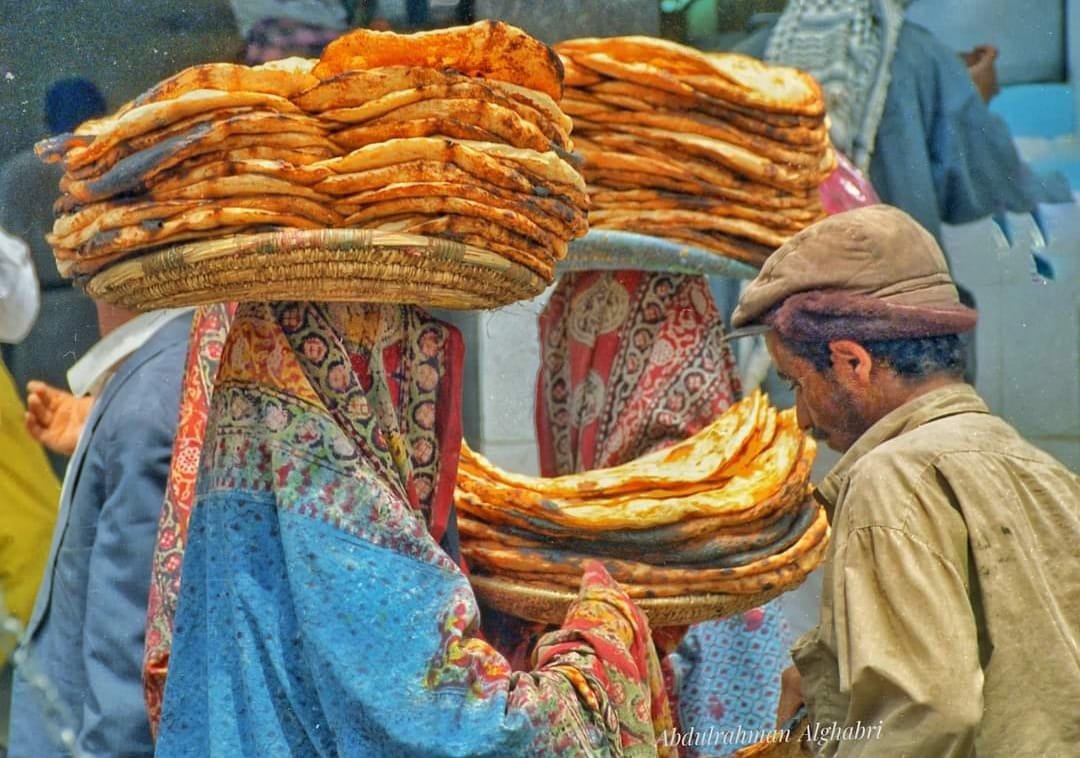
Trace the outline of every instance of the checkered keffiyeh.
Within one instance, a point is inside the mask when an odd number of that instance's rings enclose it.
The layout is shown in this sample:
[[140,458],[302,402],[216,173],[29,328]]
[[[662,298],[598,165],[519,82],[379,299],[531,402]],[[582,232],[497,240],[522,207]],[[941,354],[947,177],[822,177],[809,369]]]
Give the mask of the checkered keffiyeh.
[[890,78],[890,70],[906,8],[912,0],[791,0],[773,30],[765,54],[765,60],[809,71],[817,79],[822,88],[831,122],[830,135],[835,146],[850,158],[860,170],[867,173],[878,128],[882,119]]

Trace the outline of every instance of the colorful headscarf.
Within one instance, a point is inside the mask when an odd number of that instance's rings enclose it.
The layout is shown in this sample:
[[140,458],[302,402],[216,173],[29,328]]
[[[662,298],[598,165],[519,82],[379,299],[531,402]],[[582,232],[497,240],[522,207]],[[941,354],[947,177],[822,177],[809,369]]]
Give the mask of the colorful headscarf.
[[723,324],[705,277],[636,271],[592,272],[568,274],[561,279],[540,317],[541,367],[537,390],[536,419],[542,475],[551,476],[620,464],[696,433],[739,398],[740,385],[732,355],[723,340]]
[[512,673],[505,659],[476,636],[479,620],[475,599],[461,570],[433,538],[452,521],[449,506],[460,442],[461,337],[455,329],[412,307],[279,303],[242,305],[229,334],[215,387],[186,554],[169,677],[157,748],[159,755],[292,753],[296,754],[561,755],[608,749],[613,755],[668,754],[655,738],[670,727],[668,706],[646,620],[597,563],[587,569],[581,593],[562,628],[541,640],[533,671]]
[[834,146],[848,156],[861,171],[867,172],[885,105],[890,79],[890,70],[906,8],[912,0],[790,0],[772,32],[765,53],[765,60],[805,70],[814,75],[822,87],[831,124],[830,133]]
[[143,671],[144,692],[152,733],[156,733],[167,674],[174,616],[179,592],[184,547],[195,491],[201,450],[204,439],[212,391],[225,340],[235,311],[235,305],[214,305],[199,308],[194,316],[181,393],[180,409],[164,503],[159,519],[158,532],[151,572]]

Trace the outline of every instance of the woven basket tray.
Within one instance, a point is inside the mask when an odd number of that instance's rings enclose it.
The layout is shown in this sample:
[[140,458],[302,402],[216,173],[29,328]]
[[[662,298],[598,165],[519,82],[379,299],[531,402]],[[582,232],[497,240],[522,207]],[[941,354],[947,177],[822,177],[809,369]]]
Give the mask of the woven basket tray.
[[583,237],[570,243],[567,257],[557,264],[557,273],[593,270],[635,270],[723,276],[741,279],[753,279],[759,270],[748,264],[724,257],[719,253],[672,240],[630,232],[602,229],[592,229]]
[[333,301],[411,304],[456,309],[488,309],[535,297],[548,285],[541,276],[496,254],[447,240],[371,230],[327,229],[323,230],[293,230],[227,237],[160,249],[119,263],[93,276],[86,285],[87,292],[96,299],[136,310],[227,302],[282,300]]
[[[762,605],[797,586],[798,584],[747,595],[704,594],[661,598],[635,599],[634,603],[646,614],[652,627],[689,625],[728,617]],[[513,582],[493,577],[473,574],[469,578],[476,595],[492,608],[522,619],[560,625],[565,618],[568,607],[577,597],[576,593],[556,591]]]

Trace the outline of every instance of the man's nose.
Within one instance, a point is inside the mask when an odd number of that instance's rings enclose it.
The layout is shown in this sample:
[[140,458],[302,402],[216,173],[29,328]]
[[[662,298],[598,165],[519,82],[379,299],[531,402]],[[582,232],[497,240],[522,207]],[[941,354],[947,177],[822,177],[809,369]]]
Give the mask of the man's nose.
[[808,433],[813,427],[812,419],[805,405],[801,400],[798,392],[796,392],[796,410],[797,422],[801,430]]

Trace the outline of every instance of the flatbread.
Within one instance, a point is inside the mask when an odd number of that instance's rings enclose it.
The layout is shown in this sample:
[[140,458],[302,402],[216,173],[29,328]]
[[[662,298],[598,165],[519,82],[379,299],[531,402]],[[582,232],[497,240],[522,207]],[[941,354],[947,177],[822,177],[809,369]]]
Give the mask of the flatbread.
[[[644,586],[673,584],[698,591],[720,591],[737,581],[771,574],[796,562],[798,557],[812,551],[828,534],[828,525],[822,507],[811,500],[801,511],[791,527],[778,538],[733,552],[727,545],[713,550],[684,546],[668,551],[667,555],[647,553],[632,557],[607,556],[602,545],[551,545],[542,543],[509,545],[498,538],[498,533],[487,535],[496,539],[485,539],[474,536],[461,542],[469,561],[496,571],[526,572],[536,575],[579,575],[586,560],[601,560],[617,582]],[[645,560],[645,555],[659,560]]]
[[815,80],[807,73],[791,68],[768,63],[743,55],[731,53],[706,53],[666,40],[642,36],[627,36],[610,38],[588,38],[566,41],[556,46],[557,53],[578,60],[583,56],[602,55],[626,64],[642,64],[666,72],[692,87],[709,95],[760,110],[814,117],[820,117],[824,111],[823,97]]
[[[233,133],[228,122],[199,124],[186,133],[169,138],[152,147],[121,159],[102,173],[91,176],[73,176],[80,182],[79,189],[85,198],[108,197],[143,187],[158,174],[194,157],[210,153],[227,152],[249,148],[293,150],[315,148],[331,153],[335,151],[334,145],[318,135],[290,133],[273,133],[263,134]],[[75,196],[76,184],[72,182],[67,190]]]
[[[685,581],[671,581],[661,572],[638,571],[647,579],[644,583],[635,583],[624,579],[618,580],[621,589],[630,597],[635,600],[705,594],[747,595],[796,587],[819,565],[826,555],[829,542],[829,530],[827,524],[823,530],[816,521],[813,528],[804,534],[805,543],[793,548],[789,554],[771,564],[772,568],[747,575],[730,578],[694,580],[695,571],[691,569]],[[478,574],[494,574],[500,578],[528,586],[574,594],[580,585],[581,565],[564,572],[541,573],[536,571],[513,571],[503,567],[491,568],[492,563],[507,563],[506,556],[495,556],[494,561],[485,550],[466,546],[462,551],[471,564],[475,562]],[[606,561],[602,561],[611,575],[626,576],[617,564],[608,566]],[[530,561],[511,554],[511,559],[515,565],[528,565]]]
[[612,130],[622,133],[631,134],[657,147],[675,149],[716,164],[765,184],[788,191],[803,191],[816,188],[827,174],[792,168],[783,164],[775,163],[739,145],[699,135],[627,124],[609,124]]
[[325,129],[309,117],[278,114],[242,109],[227,109],[194,116],[177,123],[116,145],[97,160],[78,169],[69,171],[64,175],[75,180],[99,176],[125,157],[147,150],[168,139],[180,136],[191,131],[196,127],[213,129],[216,123],[229,121],[232,134],[285,133],[304,133],[321,138],[326,133]]
[[75,213],[57,217],[50,234],[45,237],[52,246],[74,249],[80,246],[100,231],[126,225],[137,224],[149,220],[161,220],[198,207],[203,203],[199,200],[182,200],[163,202],[141,200],[137,201],[105,202],[92,204]]
[[709,425],[692,437],[618,466],[550,478],[530,477],[503,471],[476,452],[462,453],[462,459],[469,457],[473,465],[491,479],[524,492],[532,492],[550,498],[612,497],[620,493],[662,488],[715,480],[728,468],[737,462],[768,410],[767,398],[758,391],[729,408]]
[[599,132],[591,135],[603,150],[633,154],[657,160],[673,162],[688,174],[688,179],[702,182],[714,188],[726,188],[743,190],[753,195],[768,198],[780,198],[793,197],[801,199],[804,204],[811,202],[812,190],[793,191],[781,189],[764,184],[738,171],[694,155],[682,153],[673,158],[671,148],[658,144],[646,137],[618,132]]
[[554,278],[554,261],[566,256],[565,243],[548,248],[540,245],[499,225],[494,225],[483,219],[451,214],[417,221],[412,221],[401,228],[401,232],[431,236],[436,236],[451,239],[496,253],[533,271],[549,282]]
[[199,207],[171,216],[160,223],[148,224],[142,223],[108,229],[93,236],[77,249],[55,247],[54,251],[58,259],[78,259],[81,263],[115,258],[115,254],[121,254],[140,249],[192,238],[192,233],[212,232],[252,226],[284,227],[305,229],[324,228],[326,223],[302,215],[309,207],[296,199],[278,196],[261,198],[236,198],[220,201],[209,200]]
[[539,226],[563,239],[570,239],[584,235],[588,228],[583,210],[573,208],[556,200],[537,198],[503,189],[475,179],[467,183],[434,181],[428,182],[399,182],[341,198],[337,202],[339,206],[364,206],[404,198],[443,197],[456,197],[518,212],[527,217]]
[[598,225],[607,224],[623,224],[632,223],[655,228],[683,228],[707,231],[717,231],[732,235],[736,235],[767,246],[778,248],[787,241],[789,235],[778,232],[773,229],[746,219],[726,217],[711,213],[677,209],[643,210],[630,209],[619,210],[595,209],[590,211],[590,221]]
[[230,108],[196,115],[114,145],[93,162],[78,168],[69,168],[68,172],[72,177],[81,178],[99,175],[127,156],[151,149],[163,142],[197,132],[225,130],[230,134],[307,134],[318,140],[311,140],[315,144],[332,145],[325,137],[327,130],[314,119],[306,115],[278,114],[271,111],[247,108]]
[[[270,94],[289,99],[318,84],[319,80],[310,73],[317,61],[310,59],[293,57],[269,62],[254,67],[233,63],[209,63],[192,66],[162,81],[120,108],[115,115],[120,116],[140,106],[153,102],[176,98],[194,90],[214,90],[236,92],[252,92]],[[96,134],[97,128],[91,125],[87,131]]]
[[192,90],[175,99],[149,103],[135,108],[107,123],[101,123],[102,131],[96,133],[93,141],[85,147],[73,147],[64,154],[64,166],[69,169],[77,169],[95,161],[118,143],[177,122],[197,114],[229,108],[248,107],[288,114],[299,114],[300,110],[287,99],[272,94],[249,92],[232,92],[216,90]]
[[542,229],[527,217],[517,212],[455,197],[416,197],[373,203],[350,215],[344,221],[345,226],[366,227],[383,218],[406,214],[454,214],[485,219],[531,239],[542,245],[551,246],[561,238]]
[[812,117],[821,117],[825,113],[824,100],[820,87],[815,79],[805,71],[762,61],[746,55],[729,53],[713,53],[706,55],[714,70],[721,76],[703,79],[693,76],[687,78],[693,87],[724,99],[731,99],[750,107],[796,114]]
[[609,151],[582,151],[586,178],[594,171],[613,170],[645,173],[668,177],[678,180],[691,181],[695,178],[676,162],[659,160],[626,153]]
[[593,53],[603,53],[622,61],[647,63],[675,74],[713,74],[713,68],[708,58],[698,50],[668,40],[646,36],[630,35],[626,36],[599,38],[595,37],[570,39],[559,43],[555,46],[556,52],[565,57]]
[[596,111],[586,116],[591,126],[585,133],[593,130],[592,123],[598,126],[606,124],[631,124],[671,131],[682,131],[724,141],[745,148],[761,156],[790,166],[819,171],[829,146],[825,143],[813,149],[801,150],[760,135],[750,134],[735,128],[722,120],[699,114],[689,114],[652,109],[642,112],[610,111]]
[[560,57],[564,72],[564,97],[566,89],[570,87],[581,88],[592,86],[605,80],[604,76],[592,70],[577,64],[569,56],[561,55]]
[[563,134],[568,134],[573,126],[572,121],[549,95],[508,82],[487,79],[482,81],[454,72],[422,67],[391,66],[373,69],[347,71],[321,83],[294,98],[294,102],[308,112],[326,112],[354,108],[369,108],[385,111],[390,104],[413,102],[418,93],[437,92],[444,88],[465,85],[471,88],[484,87],[535,110],[543,116]]
[[543,152],[525,149],[518,149],[510,145],[467,141],[462,143],[465,146],[514,163],[522,170],[558,185],[566,185],[584,192],[586,188],[585,181],[580,172],[554,151]]
[[419,138],[440,138],[489,142],[498,141],[498,137],[478,126],[453,119],[433,118],[406,121],[379,123],[369,123],[341,130],[333,135],[333,139],[341,148],[352,150],[395,140]]
[[[405,122],[413,120],[436,119],[448,119],[477,126],[506,143],[521,148],[526,148],[543,152],[551,149],[552,142],[541,129],[512,110],[496,103],[470,98],[451,99],[427,99],[397,108],[375,119],[372,123]],[[569,146],[569,141],[558,145],[565,148]]]
[[[600,523],[587,528],[559,523],[547,517],[543,511],[522,510],[520,498],[509,502],[495,500],[490,503],[468,490],[470,479],[492,480],[486,471],[476,471],[467,461],[476,454],[464,445],[455,498],[459,512],[499,529],[519,529],[531,534],[557,540],[590,539],[629,549],[645,550],[652,547],[669,546],[673,548],[686,543],[704,539],[721,532],[738,533],[757,524],[766,523],[797,507],[808,495],[808,484],[816,449],[813,439],[805,439],[797,462],[783,482],[772,495],[757,502],[748,508],[729,508],[715,515],[657,524],[641,524],[629,529],[606,528]],[[708,482],[685,493],[661,491],[641,494],[657,498],[698,495],[716,488],[716,482]],[[611,500],[608,507],[616,507],[626,501],[626,497]]]
[[[357,149],[345,156],[320,163],[339,174],[359,172],[419,160],[432,160],[455,164],[463,169],[492,183],[504,186],[497,178],[507,176],[507,165],[521,173],[525,171],[553,185],[566,185],[585,194],[585,182],[579,173],[553,153],[543,153],[494,143],[477,141],[463,141],[432,137],[420,137],[389,140]],[[521,191],[528,191],[532,184],[522,175]]]
[[234,207],[250,207],[264,210],[287,211],[327,227],[340,226],[341,216],[331,209],[305,198],[287,198],[271,196],[241,197],[177,199],[144,201],[132,204],[102,203],[103,209],[91,221],[62,235],[57,233],[58,227],[54,224],[54,234],[48,237],[49,244],[66,249],[82,249],[87,253],[94,249],[93,239],[102,240],[108,237],[104,232],[131,226],[137,226],[151,230],[166,220],[197,209],[210,209],[221,206]]
[[351,69],[371,69],[386,66],[415,66],[458,71],[466,75],[509,82],[544,93],[557,101],[561,96],[563,72],[561,61],[551,48],[519,29],[503,22],[486,20],[467,26],[403,35],[366,29],[354,29],[328,44],[313,72],[316,77],[324,80]]
[[628,81],[607,80],[592,86],[588,92],[596,99],[606,103],[611,95],[621,99],[615,102],[624,102],[621,98],[633,98],[646,104],[674,111],[699,112],[727,121],[737,128],[749,133],[755,133],[782,142],[814,146],[820,145],[829,138],[822,118],[811,122],[777,122],[761,114],[747,114],[729,105],[696,93],[691,96],[681,95]]
[[[514,114],[536,129],[547,139],[565,148],[570,145],[569,134],[572,123],[565,115],[557,122],[524,98],[505,93],[499,87],[473,80],[464,80],[451,84],[436,84],[405,90],[398,90],[355,106],[324,110],[319,115],[321,120],[346,124],[360,124],[382,116],[387,120],[403,120],[416,117],[415,109],[393,117],[396,110],[420,103],[460,99],[465,102],[455,109],[455,113],[442,115],[475,124],[499,116],[505,121],[511,121],[510,117],[497,111],[476,114],[468,113],[469,118],[463,118],[462,112],[470,108],[469,104],[478,100]],[[420,117],[439,114],[423,113]]]
[[303,165],[297,165],[287,160],[250,158],[234,160],[217,160],[202,162],[197,165],[188,166],[179,171],[175,168],[157,175],[148,186],[149,190],[165,191],[174,189],[210,179],[237,177],[245,175],[266,176],[307,187],[315,184],[329,177],[332,173],[327,169],[310,169]]
[[566,113],[575,118],[582,117],[587,117],[599,113],[609,113],[614,110],[612,107],[601,103],[572,96],[565,96],[561,102],[561,106]]
[[[683,210],[725,217],[742,218],[762,225],[788,235],[793,235],[817,219],[811,214],[794,218],[786,215],[781,211],[760,209],[741,203],[736,203],[713,197],[696,196],[652,190],[650,198],[634,199],[634,191],[613,191],[607,190],[593,195],[589,214],[608,212],[619,214],[635,214],[643,211],[672,210]],[[593,215],[590,220],[595,226],[602,216]]]
[[261,173],[245,173],[231,176],[212,177],[184,184],[158,184],[148,189],[144,196],[149,198],[162,200],[185,199],[211,199],[248,196],[252,197],[284,195],[296,198],[302,198],[326,207],[332,206],[333,198],[314,190],[310,187]]
[[[139,193],[146,187],[165,181],[184,183],[210,177],[251,171],[279,175],[302,184],[328,175],[330,171],[306,170],[307,165],[329,157],[329,151],[319,148],[306,148],[286,149],[256,146],[197,155],[151,177],[144,182],[135,177],[129,185],[121,185],[114,193],[124,192]],[[97,177],[90,179],[75,179],[65,173],[60,182],[61,190],[66,193],[54,207],[58,213],[68,212],[85,203],[98,201],[106,198],[94,190]],[[280,167],[280,171],[269,169],[271,165]]]

